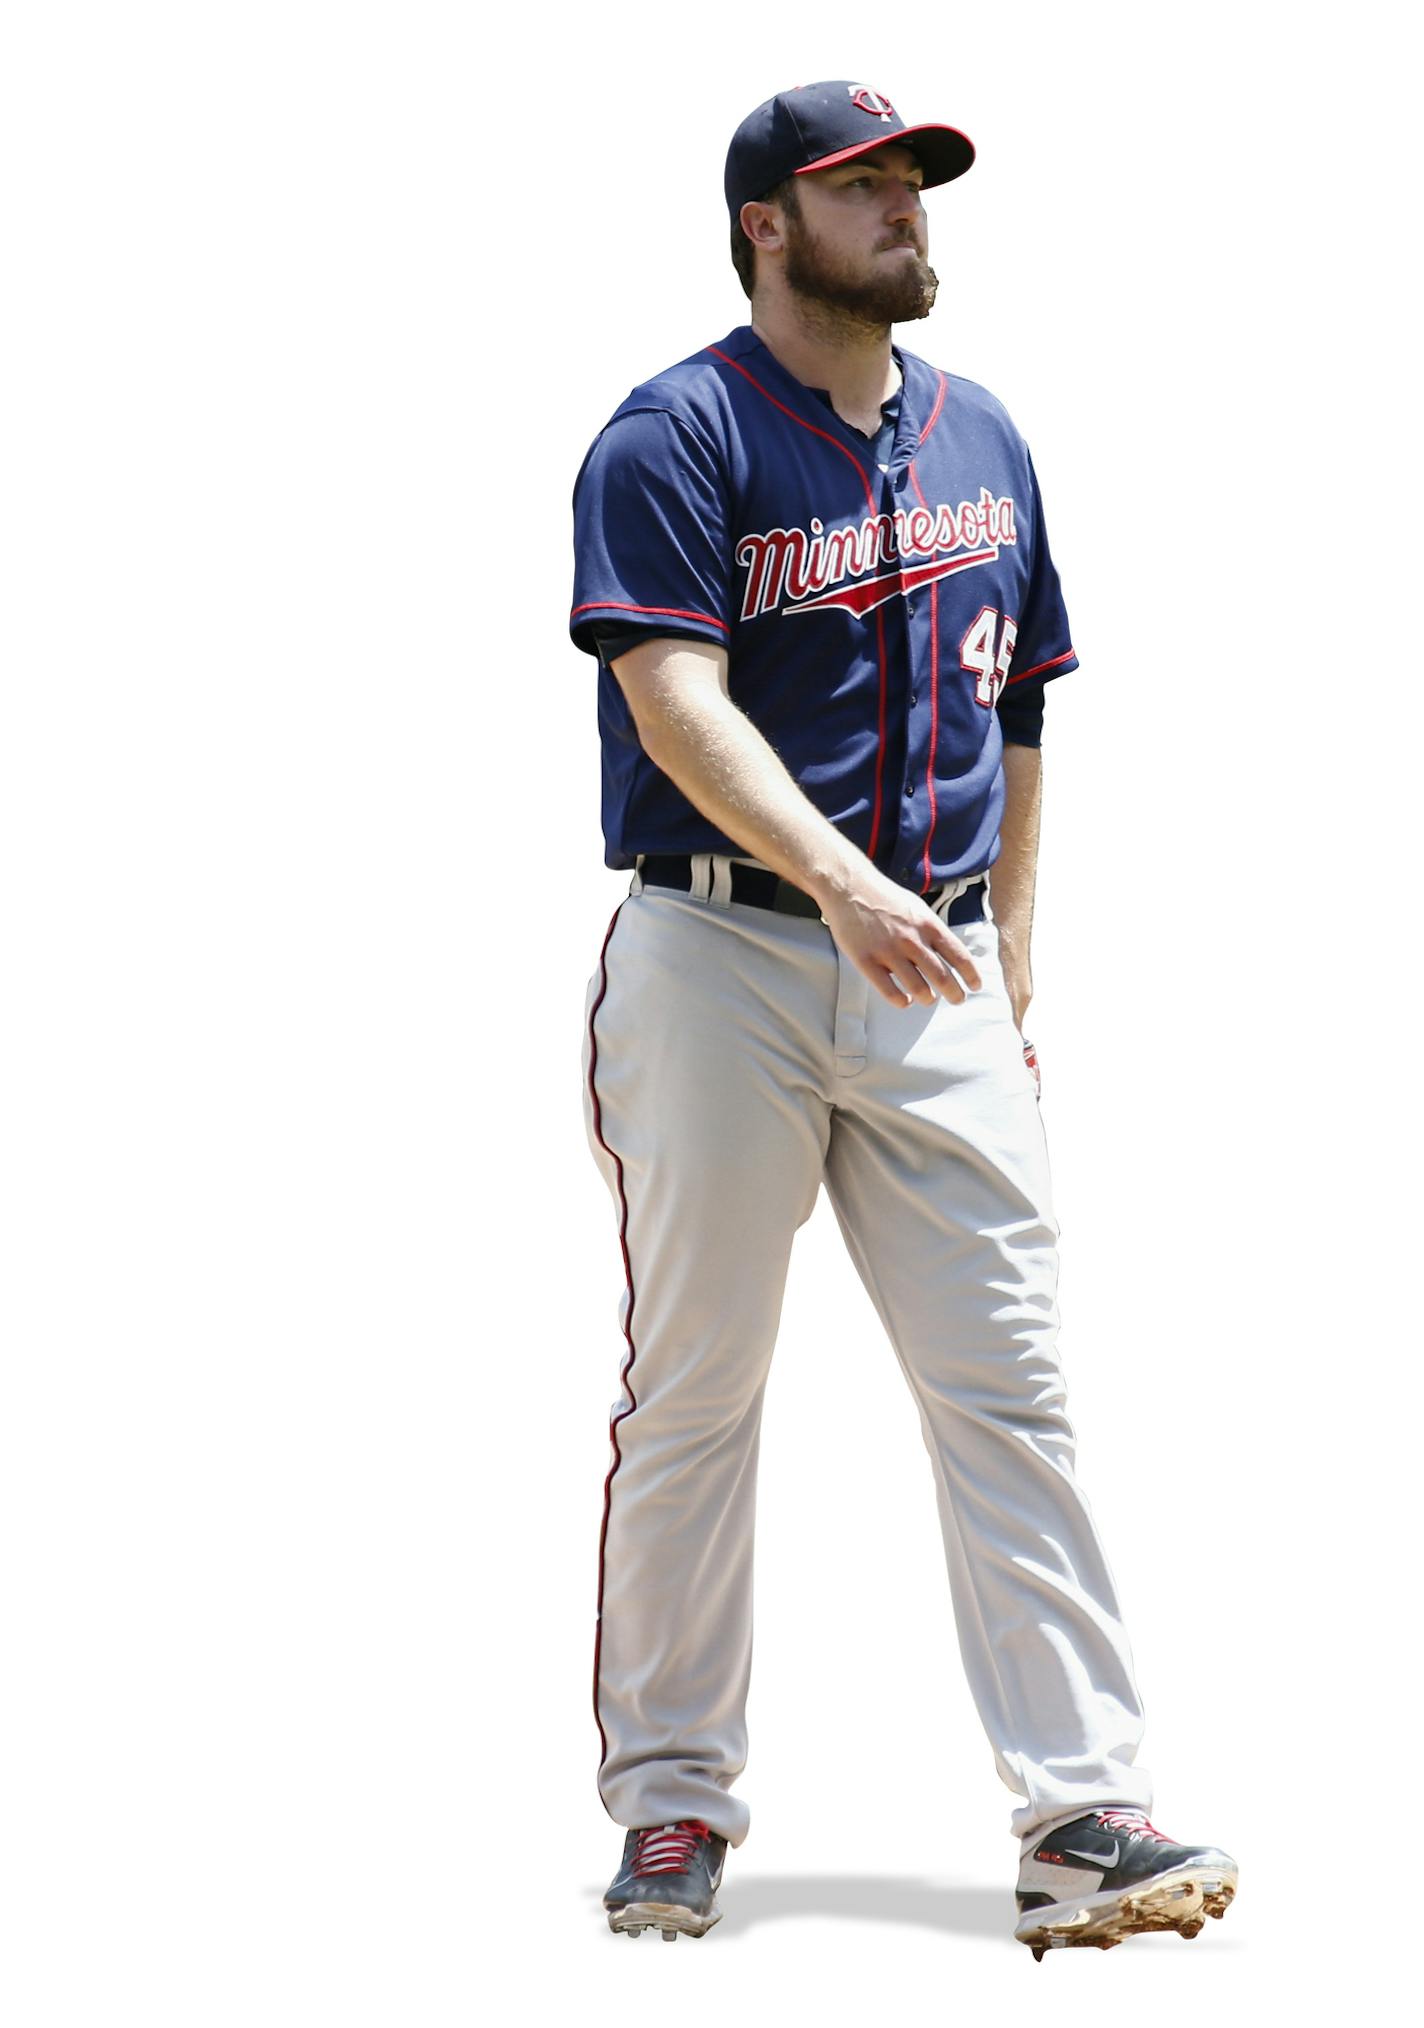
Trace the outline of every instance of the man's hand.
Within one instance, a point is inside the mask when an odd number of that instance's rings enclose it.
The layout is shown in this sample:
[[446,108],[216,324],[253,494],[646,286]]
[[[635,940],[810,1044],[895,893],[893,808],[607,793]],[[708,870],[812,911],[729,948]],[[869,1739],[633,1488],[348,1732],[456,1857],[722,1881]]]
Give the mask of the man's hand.
[[983,983],[970,951],[919,898],[868,864],[845,885],[822,892],[816,897],[836,943],[892,1006],[903,1008],[914,1002],[931,1006],[938,994],[951,1003],[963,1003],[968,991],[977,991]]

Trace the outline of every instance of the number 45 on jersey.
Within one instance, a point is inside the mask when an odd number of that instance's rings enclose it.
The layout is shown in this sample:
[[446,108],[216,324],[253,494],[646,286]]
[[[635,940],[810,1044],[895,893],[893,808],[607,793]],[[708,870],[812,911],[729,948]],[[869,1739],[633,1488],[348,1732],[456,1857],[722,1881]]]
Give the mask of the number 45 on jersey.
[[975,702],[992,709],[1006,681],[1016,639],[1017,628],[1015,620],[1001,617],[996,608],[984,606],[966,632],[960,644],[961,666],[976,675]]

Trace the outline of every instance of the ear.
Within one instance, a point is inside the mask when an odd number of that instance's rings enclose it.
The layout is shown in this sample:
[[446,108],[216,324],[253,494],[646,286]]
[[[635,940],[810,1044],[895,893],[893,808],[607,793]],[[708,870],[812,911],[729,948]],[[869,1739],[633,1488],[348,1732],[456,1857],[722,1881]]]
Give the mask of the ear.
[[784,248],[784,231],[782,215],[778,208],[758,201],[750,201],[743,206],[739,215],[743,232],[754,247],[770,252]]

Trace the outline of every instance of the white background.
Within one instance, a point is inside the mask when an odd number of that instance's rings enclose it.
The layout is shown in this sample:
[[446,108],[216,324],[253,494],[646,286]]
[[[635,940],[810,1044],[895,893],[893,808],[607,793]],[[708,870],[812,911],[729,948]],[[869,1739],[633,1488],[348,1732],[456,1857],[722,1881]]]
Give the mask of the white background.
[[[0,70],[3,314],[5,1403],[0,1443],[5,2018],[11,2023],[420,2024],[814,2011],[819,2018],[1093,2019],[1114,2000],[1171,2023],[1310,2002],[1364,2008],[1399,1963],[1412,1902],[1418,1264],[1413,1020],[1418,418],[1401,272],[1416,241],[1406,63],[1381,6],[944,5],[930,10],[602,7],[577,16],[444,5],[50,5],[8,9]],[[914,120],[961,123],[980,149],[973,173],[928,200],[939,306],[901,341],[1001,396],[1033,446],[1082,669],[1049,689],[1034,1009],[1063,1241],[1063,1352],[1083,1478],[1119,1585],[1145,1700],[1159,1824],[1238,1855],[1238,1904],[1190,1946],[1171,1935],[1034,1962],[1013,1941],[1011,1808],[960,1678],[928,1468],[909,1396],[823,1207],[799,1238],[765,1419],[747,1844],[730,1858],[719,1930],[674,1952],[609,1937],[598,1905],[623,1837],[597,1802],[590,1684],[597,1545],[623,1277],[611,1208],[583,1141],[579,1057],[585,986],[625,880],[601,866],[593,666],[568,645],[570,487],[587,443],[632,384],[744,321],[720,193],[726,139],[760,98],[818,76],[863,78]]]

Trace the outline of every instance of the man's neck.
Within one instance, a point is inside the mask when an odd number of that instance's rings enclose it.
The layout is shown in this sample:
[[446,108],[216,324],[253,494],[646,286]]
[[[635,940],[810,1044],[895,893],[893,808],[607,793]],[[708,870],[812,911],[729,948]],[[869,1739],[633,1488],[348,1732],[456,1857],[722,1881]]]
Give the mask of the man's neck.
[[826,389],[837,414],[855,428],[869,435],[879,426],[881,406],[895,393],[901,379],[892,354],[890,327],[866,327],[811,303],[804,308],[776,301],[758,303],[753,309],[751,328],[784,369],[808,387]]

